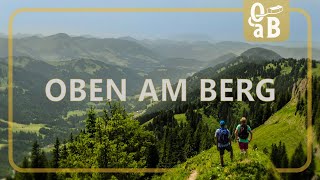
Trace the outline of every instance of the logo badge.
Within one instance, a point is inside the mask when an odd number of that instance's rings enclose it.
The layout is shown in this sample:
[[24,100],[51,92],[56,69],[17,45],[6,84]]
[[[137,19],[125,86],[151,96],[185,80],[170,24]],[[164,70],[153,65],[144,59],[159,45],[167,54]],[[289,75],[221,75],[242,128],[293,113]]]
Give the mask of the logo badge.
[[247,41],[265,42],[284,41],[288,39],[289,35],[290,25],[289,21],[290,17],[289,2],[288,0],[244,0],[244,34]]

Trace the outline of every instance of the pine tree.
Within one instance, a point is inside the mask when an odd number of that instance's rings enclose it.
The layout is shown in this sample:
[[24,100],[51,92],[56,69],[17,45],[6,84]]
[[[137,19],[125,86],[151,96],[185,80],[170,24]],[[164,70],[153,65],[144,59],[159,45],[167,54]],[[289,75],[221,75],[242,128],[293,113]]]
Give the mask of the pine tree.
[[[31,168],[45,168],[47,165],[47,160],[45,155],[43,151],[41,151],[40,147],[37,141],[35,141],[35,143],[33,145],[31,155]],[[33,176],[34,180],[46,180],[47,178],[47,174],[45,173],[33,173]]]
[[[285,145],[285,143],[283,143],[282,146],[282,148],[279,144],[279,148],[281,148],[281,154],[279,154],[280,156],[280,164],[281,162],[280,167],[283,168],[288,168],[289,166],[289,161]],[[284,173],[285,174],[281,174],[281,176],[284,180],[288,179],[288,174]]]
[[[303,149],[301,142],[300,142],[293,155],[292,156],[290,163],[290,167],[295,168],[301,167],[302,166],[306,163],[307,157]],[[289,175],[289,179],[295,180],[298,179],[303,179],[307,180],[311,179],[314,175],[315,165],[313,161],[312,161],[309,167],[303,172],[296,174],[291,174]]]
[[302,146],[301,142],[296,149],[293,155],[291,160],[290,165],[293,168],[297,168],[302,166],[305,162],[305,158],[304,151],[302,147]]
[[271,151],[270,158],[274,165],[277,167],[277,164],[279,160],[278,157],[278,149],[276,144],[272,144],[271,147]]
[[283,143],[281,149],[282,149],[281,152],[280,156],[281,158],[281,165],[280,167],[284,168],[288,168],[289,166],[289,161],[285,145],[285,143]]
[[52,153],[53,155],[52,166],[53,168],[57,168],[59,167],[60,153],[60,143],[58,138],[56,138],[56,143],[55,141],[54,148]]
[[[54,148],[52,152],[52,156],[53,158],[51,162],[51,167],[54,168],[59,168],[60,154],[60,143],[58,138],[57,137],[54,145]],[[50,176],[50,180],[57,180],[57,175],[56,173],[52,173],[48,176]]]
[[[16,176],[15,177],[16,180],[31,180],[32,178],[32,174],[28,173],[23,173],[17,172]],[[22,166],[20,167],[24,168],[28,168],[30,167],[28,158],[26,157],[24,157],[22,164]]]
[[66,147],[66,142],[64,142],[62,147],[61,152],[60,159],[66,159],[68,155],[67,146]]
[[91,107],[89,111],[88,110],[88,115],[86,121],[86,130],[89,134],[91,138],[93,137],[96,131],[95,127],[96,119],[96,115],[94,107]]
[[32,168],[36,168],[40,167],[41,162],[40,161],[41,152],[40,151],[40,147],[37,141],[35,141],[32,148],[31,157],[31,166]]
[[70,133],[70,142],[73,142],[74,138],[73,140],[73,135],[74,134]]
[[159,155],[156,145],[151,145],[149,148],[148,154],[147,165],[148,168],[156,168],[157,165],[159,161]]
[[270,157],[274,165],[278,168],[287,168],[289,163],[288,157],[285,145],[285,143],[282,143],[280,140],[278,147],[276,144],[272,144],[271,152]]

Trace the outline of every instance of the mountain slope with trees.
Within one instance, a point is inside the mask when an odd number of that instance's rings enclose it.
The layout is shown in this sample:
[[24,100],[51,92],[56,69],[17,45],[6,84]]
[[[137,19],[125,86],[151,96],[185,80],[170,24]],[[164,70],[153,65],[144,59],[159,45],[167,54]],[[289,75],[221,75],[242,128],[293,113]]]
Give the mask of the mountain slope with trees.
[[[225,119],[229,128],[232,132],[242,116],[246,116],[251,127],[256,129],[257,136],[252,145],[256,144],[253,149],[259,148],[253,155],[251,160],[256,164],[257,168],[252,167],[252,171],[273,171],[271,166],[267,167],[261,167],[260,160],[268,164],[270,160],[264,160],[267,156],[271,157],[275,154],[288,158],[281,159],[281,163],[274,162],[277,167],[286,165],[297,166],[302,163],[305,157],[305,151],[301,153],[305,146],[304,139],[300,137],[305,130],[305,122],[306,102],[303,93],[293,94],[296,90],[297,84],[305,79],[307,70],[307,59],[298,60],[282,58],[276,61],[265,58],[269,52],[259,49],[264,54],[264,58],[240,56],[228,62],[201,71],[188,78],[188,102],[160,102],[156,104],[149,104],[146,113],[137,118],[139,122],[122,111],[120,107],[114,112],[120,112],[120,115],[112,113],[112,108],[106,108],[107,111],[101,111],[89,110],[85,121],[86,128],[75,134],[70,134],[70,138],[64,141],[60,137],[61,146],[57,141],[51,156],[44,161],[45,166],[86,167],[123,167],[125,163],[117,162],[118,158],[128,161],[130,166],[137,167],[174,167],[199,154],[209,149],[208,153],[214,151],[214,130],[219,119]],[[263,102],[258,100],[253,92],[254,101],[249,101],[245,97],[243,102],[220,102],[219,97],[211,102],[199,102],[199,80],[203,78],[210,78],[219,82],[220,79],[233,79],[240,78],[253,80],[254,88],[259,80],[266,78],[275,79],[274,88],[276,92],[276,100],[272,102]],[[290,132],[299,135],[299,142],[293,143],[287,142],[288,138],[282,134],[288,125],[293,125],[294,131]],[[62,177],[83,178],[101,178],[105,175],[97,174],[57,174]],[[115,178],[124,179],[132,179],[145,178],[149,175],[128,175],[112,174]],[[315,129],[319,129],[316,119],[320,118],[317,112],[318,102],[314,99],[313,108]],[[237,168],[242,165],[237,161],[231,165],[231,169],[237,172]],[[24,166],[31,166],[32,159],[27,161],[20,163]],[[313,67],[317,73],[319,63],[313,60]],[[282,143],[271,141],[278,136],[281,136]],[[140,142],[136,136],[145,138],[148,143]],[[319,89],[319,84],[314,81],[313,90]],[[215,171],[209,171],[210,177],[214,177]],[[200,176],[209,177],[204,173],[199,170]],[[237,93],[233,92],[227,95],[235,97]],[[231,176],[237,176],[242,173],[233,174],[229,172]],[[314,90],[313,97],[317,99],[317,95]],[[55,158],[60,160],[49,164]],[[318,81],[317,74],[314,74],[314,79]],[[231,88],[235,89],[237,85],[234,83]],[[205,158],[208,162],[216,160]],[[38,142],[42,148],[44,142]],[[262,139],[267,135],[266,142]],[[267,128],[272,125],[277,128]],[[218,82],[216,88],[221,87]],[[79,161],[85,157],[86,161]],[[192,164],[199,163],[192,160]],[[126,137],[121,137],[122,132]],[[120,132],[116,127],[120,126]],[[308,177],[314,174],[308,173]],[[189,175],[184,174],[183,178]],[[116,146],[121,143],[121,147]],[[127,132],[123,132],[124,128]],[[104,151],[107,147],[108,151]]]
[[227,152],[225,155],[226,166],[223,169],[220,165],[219,154],[215,147],[205,151],[196,156],[189,159],[184,163],[179,165],[163,175],[154,177],[155,180],[159,179],[168,180],[184,180],[190,178],[191,173],[196,171],[197,175],[196,179],[243,179],[241,178],[250,179],[280,179],[280,176],[276,170],[268,156],[263,153],[259,151],[250,151],[250,155],[248,159],[240,160],[240,154],[235,144],[234,148],[235,150],[235,158],[233,162],[231,162]]

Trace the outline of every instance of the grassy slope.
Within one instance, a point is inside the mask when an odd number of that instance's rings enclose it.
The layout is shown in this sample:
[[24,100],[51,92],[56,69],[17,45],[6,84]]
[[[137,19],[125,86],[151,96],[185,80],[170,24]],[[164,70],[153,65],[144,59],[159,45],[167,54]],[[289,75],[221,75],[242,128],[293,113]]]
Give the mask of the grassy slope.
[[[320,153],[316,153],[315,158],[316,158],[315,162],[316,166],[316,172],[320,177]],[[313,68],[312,71],[313,76],[320,76],[320,66],[319,62],[316,66],[316,68]],[[318,148],[320,147],[319,142],[316,141],[314,136],[314,147],[318,147]]]
[[[13,127],[12,125],[13,129],[12,128],[13,132],[23,132],[34,133],[39,134],[39,130],[47,125],[43,124],[21,124],[13,122]],[[8,122],[2,119],[0,119],[0,123],[5,123],[7,124]]]
[[251,144],[256,144],[260,150],[266,147],[268,148],[270,153],[272,143],[279,143],[279,141],[284,142],[286,146],[289,157],[292,155],[296,147],[298,146],[299,142],[302,142],[303,146],[306,147],[306,137],[305,116],[295,115],[296,107],[296,103],[291,101],[285,106],[280,110],[270,117],[265,123],[265,124],[260,126],[253,131],[254,135],[253,136],[253,140]]
[[[217,120],[213,117],[212,116],[208,117],[207,116],[203,114],[203,110],[201,109],[199,109],[198,112],[200,112],[202,114],[203,122],[208,125],[209,129],[217,129],[219,126],[219,124]],[[185,114],[175,114],[174,117],[179,123],[181,122],[185,122],[185,123],[187,122]]]
[[7,144],[0,144],[0,150],[5,147],[7,147]]
[[212,116],[208,117],[205,115],[204,114],[202,109],[197,110],[202,114],[203,122],[207,124],[209,128],[209,129],[213,129],[214,130],[218,128],[219,127],[220,127],[218,120]]
[[[230,165],[228,154],[225,155],[228,166],[223,169],[219,166],[219,155],[215,147],[212,148],[188,160],[187,162],[177,166],[178,167],[158,178],[161,179],[185,179],[190,176],[191,172],[194,170],[198,170],[198,175],[197,179],[208,179],[212,177],[215,179],[224,179],[229,178],[233,179],[237,176],[246,177],[252,174],[251,179],[255,179],[255,172],[268,170],[273,173],[274,169],[269,160],[269,157],[260,152],[263,148],[267,147],[270,151],[271,144],[281,141],[285,143],[290,158],[298,145],[301,141],[306,148],[306,140],[305,117],[300,115],[295,115],[296,107],[296,102],[290,101],[287,105],[270,117],[265,123],[254,130],[254,136],[251,147],[255,144],[258,146],[258,151],[250,151],[249,161],[240,161],[239,159],[240,155],[237,147],[234,147],[235,157],[238,159]],[[244,167],[248,174],[242,174],[237,170],[242,167]],[[212,118],[208,118],[207,121],[212,123]],[[265,166],[265,169],[261,169],[260,165]],[[182,120],[183,115],[177,115]],[[254,167],[253,169],[249,167]]]
[[[184,179],[188,178],[193,170],[197,170],[198,174],[197,179],[235,179],[239,177],[249,177],[249,179],[257,179],[256,174],[261,174],[261,172],[269,172],[279,177],[277,173],[269,159],[270,158],[260,151],[266,146],[270,152],[271,143],[285,142],[289,157],[292,155],[300,140],[306,148],[306,129],[300,127],[304,127],[305,117],[299,115],[295,115],[296,106],[296,102],[290,102],[266,121],[264,125],[262,125],[254,130],[254,138],[251,144],[251,146],[256,143],[258,147],[258,151],[254,151],[250,150],[249,160],[241,161],[238,148],[235,144],[234,151],[236,160],[231,164],[228,153],[225,154],[225,158],[227,166],[223,169],[219,164],[219,154],[215,147],[203,152],[196,156],[187,160],[187,162],[179,165],[174,169],[160,177],[154,179]],[[182,117],[182,114],[177,117]],[[263,177],[258,178],[263,180]]]
[[[13,122],[13,132],[19,132],[34,133],[40,135],[39,131],[41,128],[47,126],[44,124],[28,124],[30,125],[25,124],[21,124]],[[3,148],[7,147],[7,139],[4,139],[0,138],[0,151]],[[8,122],[2,119],[0,119],[0,123],[3,123],[7,124]],[[1,127],[0,129],[1,131]]]
[[316,64],[316,68],[313,68],[312,71],[313,75],[320,76],[320,64],[318,64],[320,63]]
[[179,123],[187,123],[187,122],[185,114],[175,114],[174,117]]
[[71,111],[68,111],[67,115],[65,116],[63,116],[64,121],[65,120],[68,120],[70,117],[75,116],[82,116],[86,115],[87,112],[84,110],[75,110]]
[[[3,137],[0,137],[0,177],[3,176],[10,174],[12,170],[9,164],[8,165],[7,152],[7,139],[3,139]],[[44,124],[21,124],[14,122],[13,123],[13,132],[23,132],[32,133],[40,135],[39,131],[41,128],[47,126]],[[8,122],[2,119],[0,119],[0,123],[3,124],[7,125]],[[23,154],[23,150],[19,149],[19,150],[16,149],[15,151],[17,151],[22,154]],[[7,131],[7,128],[0,128],[1,131]],[[15,144],[15,139],[13,139],[13,140]]]
[[[209,129],[217,129],[219,126],[219,124],[217,120],[213,117],[212,116],[208,117],[205,115],[203,113],[202,109],[197,110],[202,114],[203,122],[204,122],[208,125]],[[185,114],[184,113],[182,114],[175,114],[174,117],[178,122],[179,123],[183,122],[185,123],[187,122]],[[150,123],[151,123],[153,119],[152,119],[148,121],[143,124],[142,125],[142,126],[146,126]]]
[[183,180],[187,179],[190,175],[192,171],[196,170],[198,173],[197,179],[237,179],[247,177],[247,179],[266,179],[268,175],[272,175],[276,178],[273,179],[279,179],[279,175],[269,159],[266,155],[259,151],[250,151],[248,159],[240,160],[240,156],[238,148],[234,147],[235,158],[233,162],[230,162],[229,154],[227,152],[225,155],[225,161],[226,165],[223,169],[220,165],[219,154],[215,147],[203,152],[196,156],[187,160],[187,162],[179,165],[175,168],[166,173],[162,176],[156,177],[153,179],[166,179]]
[[[268,147],[270,153],[270,148],[272,143],[279,143],[280,140],[285,143],[290,158],[298,145],[301,141],[306,151],[306,138],[305,117],[300,115],[295,115],[296,107],[296,102],[291,101],[287,105],[277,112],[266,121],[265,124],[260,126],[254,130],[254,138],[251,144],[256,144],[259,150],[257,151],[251,151],[249,161],[239,161],[239,159],[230,165],[229,159],[230,158],[226,158],[228,166],[222,169],[219,165],[219,155],[215,148],[212,148],[194,157],[189,159],[184,163],[179,165],[174,169],[155,179],[187,179],[190,175],[192,171],[197,170],[198,174],[197,179],[235,179],[235,176],[244,177],[252,175],[252,180],[257,178],[253,176],[255,171],[261,172],[261,169],[249,170],[252,164],[262,164],[267,169],[275,174],[279,177],[274,168],[269,160],[269,157],[258,151]],[[245,175],[236,174],[236,173],[241,165],[246,165],[244,170],[252,171]],[[313,75],[320,75],[320,64],[317,64],[317,67],[313,69]],[[320,164],[316,158],[316,170],[320,175]],[[284,73],[288,73],[292,69],[285,68],[281,69]],[[239,158],[237,149],[234,157]],[[179,115],[180,119],[183,115]]]
[[[278,143],[280,140],[285,143],[290,158],[294,151],[300,141],[303,143],[304,149],[306,153],[306,135],[305,122],[306,118],[302,116],[298,115],[294,115],[295,111],[296,104],[293,102],[289,102],[286,106],[276,113],[263,125],[259,127],[254,130],[254,138],[252,144],[256,144],[260,150],[266,147],[268,148],[270,153],[270,147],[272,143]],[[316,165],[316,173],[320,175],[320,155],[316,155],[314,160]],[[312,74],[315,76],[320,76],[320,64],[318,63],[315,68],[312,69]],[[314,146],[319,146],[319,144],[314,140]]]

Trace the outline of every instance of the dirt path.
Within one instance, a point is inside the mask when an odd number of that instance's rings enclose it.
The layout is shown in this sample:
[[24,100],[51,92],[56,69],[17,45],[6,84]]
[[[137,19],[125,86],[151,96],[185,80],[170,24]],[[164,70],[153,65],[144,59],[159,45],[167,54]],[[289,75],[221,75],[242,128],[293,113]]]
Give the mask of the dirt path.
[[189,180],[196,180],[197,176],[198,176],[198,172],[195,170],[193,170],[190,175],[188,179]]

